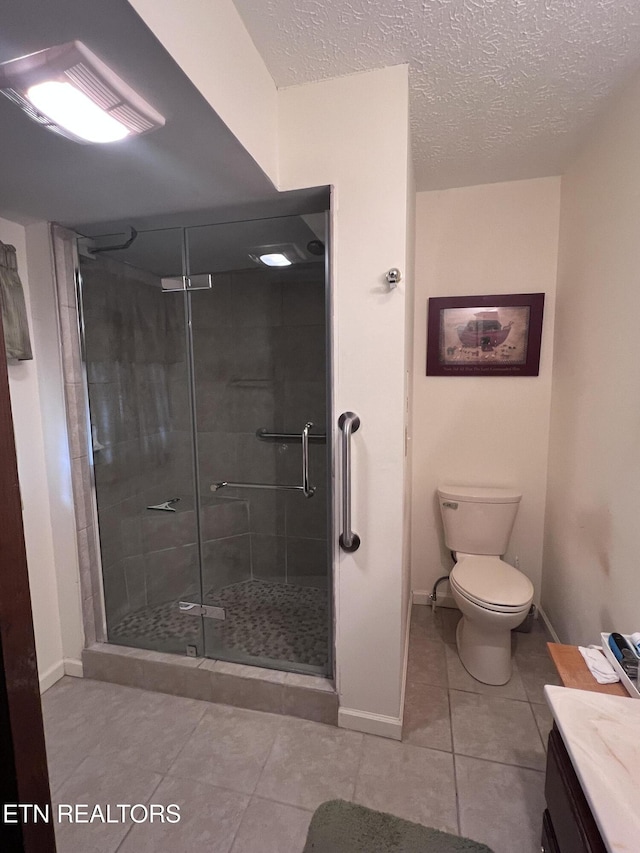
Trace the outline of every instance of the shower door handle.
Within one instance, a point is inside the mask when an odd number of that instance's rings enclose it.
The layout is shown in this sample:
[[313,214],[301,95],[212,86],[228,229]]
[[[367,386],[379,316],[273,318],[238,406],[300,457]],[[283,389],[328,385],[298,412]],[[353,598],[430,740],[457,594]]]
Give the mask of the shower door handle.
[[312,497],[315,492],[315,487],[310,485],[309,474],[309,431],[313,426],[313,422],[307,422],[304,427],[301,435],[302,453],[302,490],[305,497]]
[[354,552],[360,547],[360,538],[351,528],[351,435],[358,430],[360,423],[359,417],[354,412],[345,412],[340,416],[338,424],[342,432],[342,532],[339,538],[340,547],[345,551]]

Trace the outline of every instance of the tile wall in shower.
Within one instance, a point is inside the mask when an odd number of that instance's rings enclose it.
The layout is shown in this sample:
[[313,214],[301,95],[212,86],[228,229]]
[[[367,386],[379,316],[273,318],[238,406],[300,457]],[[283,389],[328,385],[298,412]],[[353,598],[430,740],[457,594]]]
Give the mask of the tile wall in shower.
[[[326,581],[326,445],[311,445],[311,475],[319,490],[310,501],[295,493],[225,491],[213,495],[208,486],[216,480],[233,479],[257,482],[301,482],[300,442],[284,446],[259,442],[254,433],[260,427],[299,433],[307,419],[314,421],[314,431],[325,432],[325,357],[324,286],[322,264],[279,273],[259,270],[216,275],[214,290],[192,294],[193,304],[201,483],[203,503],[204,589],[214,589],[252,577],[318,585]],[[189,405],[182,296],[162,292],[157,277],[105,258],[82,262],[88,379],[96,450],[94,454],[107,619],[111,626],[131,611],[198,593]],[[151,511],[146,506],[180,496],[176,514]]]
[[[110,630],[127,614],[140,608],[197,595],[200,587],[196,548],[196,529],[190,457],[183,458],[182,433],[174,421],[170,403],[171,381],[181,374],[183,387],[187,385],[183,300],[162,292],[157,277],[109,259],[82,262],[86,355],[94,449],[94,460],[107,625]],[[217,538],[227,541],[231,534],[249,539],[247,503],[212,497],[203,511],[205,546],[213,549]],[[179,496],[175,513],[147,510],[148,506]],[[176,469],[182,465],[179,490]]]
[[[324,265],[308,264],[281,271],[259,269],[234,272],[215,277],[213,292],[193,293],[198,434],[202,488],[208,494],[211,482],[227,481],[301,484],[301,442],[274,444],[257,440],[256,429],[300,434],[307,420],[314,422],[313,432],[326,432],[326,378]],[[252,577],[304,584],[325,585],[327,576],[326,470],[326,444],[310,445],[311,480],[318,490],[310,500],[295,492],[225,490],[225,494],[248,499]],[[245,564],[247,543],[238,538],[227,543],[216,542],[205,555],[205,585],[219,586],[220,551],[225,548],[223,563],[232,560],[240,567]]]

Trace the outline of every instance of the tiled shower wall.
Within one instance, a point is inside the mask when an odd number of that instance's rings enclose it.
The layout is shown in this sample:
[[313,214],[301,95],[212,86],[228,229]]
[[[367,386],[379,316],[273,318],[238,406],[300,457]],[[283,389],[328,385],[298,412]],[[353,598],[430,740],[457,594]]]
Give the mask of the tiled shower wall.
[[[313,433],[326,432],[326,345],[324,267],[321,263],[295,266],[286,270],[251,269],[215,276],[213,290],[192,294],[193,301],[197,420],[202,492],[210,495],[210,484],[219,481],[301,484],[301,441],[274,443],[257,440],[257,429],[300,434],[307,420],[314,423]],[[326,444],[310,444],[311,481],[317,488],[314,498],[306,499],[298,492],[227,489],[218,493],[248,499],[249,535],[215,543],[205,555],[205,588],[216,585],[221,565],[236,566],[237,577],[248,564],[247,548],[253,577],[304,584],[325,585],[327,580]]]
[[[205,590],[253,577],[317,585],[326,583],[326,445],[311,445],[311,475],[318,492],[309,501],[298,493],[230,490],[212,494],[210,484],[217,480],[281,483],[301,483],[301,442],[273,444],[256,440],[257,428],[300,433],[307,419],[314,421],[314,432],[325,432],[325,315],[323,267],[319,264],[281,272],[251,270],[215,276],[214,290],[192,294],[193,304],[199,450],[203,512]],[[198,588],[189,406],[182,295],[162,292],[156,277],[106,258],[82,262],[88,374],[94,435],[94,453],[107,618],[112,624],[132,609],[194,595]],[[146,506],[180,496],[176,514],[146,510]]]
[[171,481],[172,464],[176,453],[168,402],[169,375],[172,368],[182,369],[186,382],[186,361],[181,304],[167,305],[157,278],[106,258],[81,261],[88,384],[93,432],[94,461],[107,624],[114,624],[129,611],[153,603],[188,594],[190,587],[196,588],[195,534],[188,536],[189,545],[177,538],[170,545],[149,533],[155,521],[145,506],[174,497]]

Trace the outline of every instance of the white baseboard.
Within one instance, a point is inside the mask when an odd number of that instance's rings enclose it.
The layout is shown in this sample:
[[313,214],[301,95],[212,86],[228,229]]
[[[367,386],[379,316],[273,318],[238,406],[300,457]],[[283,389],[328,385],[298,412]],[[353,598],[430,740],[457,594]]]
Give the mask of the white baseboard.
[[54,664],[45,672],[39,678],[39,686],[41,695],[63,677],[66,675],[76,677],[83,677],[83,669],[81,660],[69,659],[65,659]]
[[65,672],[63,661],[59,661],[53,665],[39,677],[39,683],[40,693],[43,693],[64,676]]
[[338,712],[338,726],[344,728],[397,740],[401,740],[402,728],[402,718],[375,714],[341,707]]
[[[429,591],[421,590],[413,590],[412,595],[412,600],[413,604],[422,605],[431,605],[431,594]],[[457,606],[452,596],[448,595],[438,596],[437,603],[437,607],[442,607],[446,608],[457,609]]]
[[83,678],[83,665],[81,660],[65,658],[63,662],[64,666],[64,674],[68,676]]
[[538,606],[537,611],[545,626],[551,636],[556,643],[562,643],[557,633],[545,612],[540,605]]
[[402,734],[402,726],[407,677],[411,612],[412,596],[410,596],[408,605],[407,624],[403,661],[400,707],[400,716],[396,718],[340,707],[338,713],[338,726],[344,728],[397,740],[401,740]]

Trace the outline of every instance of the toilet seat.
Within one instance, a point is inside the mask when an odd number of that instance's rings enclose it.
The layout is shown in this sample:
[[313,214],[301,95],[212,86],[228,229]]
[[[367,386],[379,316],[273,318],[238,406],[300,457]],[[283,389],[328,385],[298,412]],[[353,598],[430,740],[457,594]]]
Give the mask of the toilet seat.
[[470,555],[465,557],[453,567],[449,580],[452,588],[467,599],[480,607],[494,612],[515,613],[528,608],[533,598],[534,590],[532,583],[524,574],[496,556]]

